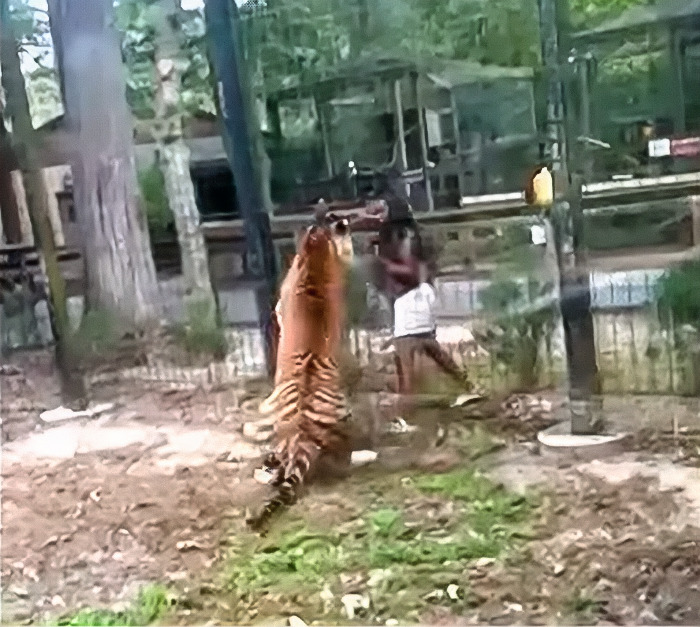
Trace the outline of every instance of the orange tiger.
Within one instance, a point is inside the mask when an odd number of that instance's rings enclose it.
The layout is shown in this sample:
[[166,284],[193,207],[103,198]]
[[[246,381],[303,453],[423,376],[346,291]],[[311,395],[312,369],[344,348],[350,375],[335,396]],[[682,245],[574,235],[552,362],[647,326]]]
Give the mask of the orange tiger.
[[344,302],[343,266],[331,229],[327,226],[312,225],[302,236],[298,253],[280,289],[280,297],[276,311],[280,328],[274,391],[261,405],[261,411],[275,414],[274,435],[277,447],[266,458],[264,466],[271,476],[270,484],[277,490],[275,496],[266,502],[260,514],[247,521],[252,528],[262,531],[270,518],[281,507],[293,504],[304,481],[322,454],[331,454],[349,462],[351,448],[347,422],[350,412],[341,387],[337,360],[342,341],[345,315]]

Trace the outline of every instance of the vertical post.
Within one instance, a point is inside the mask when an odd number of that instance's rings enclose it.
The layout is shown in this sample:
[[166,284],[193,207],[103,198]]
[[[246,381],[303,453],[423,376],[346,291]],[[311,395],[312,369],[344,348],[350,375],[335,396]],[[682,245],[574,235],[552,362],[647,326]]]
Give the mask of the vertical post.
[[700,246],[700,196],[695,195],[691,197],[692,242],[692,246]]
[[[583,247],[582,178],[581,155],[578,139],[580,121],[573,119],[571,112],[566,110],[563,74],[566,67],[563,63],[560,46],[562,16],[560,10],[565,11],[564,0],[539,0],[543,58],[548,76],[547,105],[548,136],[551,143],[551,156],[554,172],[555,196],[552,212],[553,230],[555,237],[559,270],[561,311],[567,359],[572,433],[578,435],[598,433],[601,427],[595,397],[599,391],[591,301],[589,271],[582,259]],[[567,87],[571,88],[571,81],[567,80]],[[563,183],[562,188],[556,183]]]
[[451,105],[453,126],[455,139],[455,148],[457,163],[457,168],[458,186],[460,199],[466,195],[466,186],[464,174],[464,167],[463,148],[461,138],[461,133],[456,99],[454,94],[451,90],[450,95],[450,101]]
[[[399,167],[402,177],[406,172],[408,167],[407,162],[407,152],[405,138],[405,130],[401,89],[401,79],[396,79],[393,85],[394,108],[396,119],[396,129],[399,152]],[[406,197],[410,199],[410,188],[407,182],[405,188]]]
[[243,76],[234,34],[236,5],[228,0],[205,0],[205,18],[214,69],[216,75],[220,109],[224,127],[224,144],[233,173],[238,203],[243,217],[247,248],[248,268],[254,277],[263,280],[265,293],[260,298],[261,324],[265,324],[269,316],[270,294],[275,288],[276,268],[269,216],[264,210],[253,161],[253,144],[247,119],[249,112],[249,102],[243,91]]
[[428,206],[428,212],[434,211],[434,202],[430,174],[427,141],[426,136],[425,113],[418,83],[418,74],[414,72],[411,76],[411,82],[415,106],[417,111],[421,153],[421,158],[425,190]]
[[[583,56],[581,61],[578,65],[577,71],[579,78],[579,90],[581,106],[580,113],[580,134],[586,137],[591,137],[592,133],[591,126],[590,72],[591,70],[591,55],[588,53]],[[593,171],[593,162],[584,152],[582,167],[585,179],[589,181]]]
[[540,32],[543,62],[547,79],[546,127],[553,172],[565,172],[566,164],[564,157],[566,152],[563,123],[563,87],[559,70],[560,61],[559,20],[557,9],[557,0],[538,0],[540,24]]
[[319,121],[320,128],[325,160],[327,175],[330,180],[334,175],[334,171],[332,157],[330,147],[330,139],[327,116],[326,114],[325,105],[319,103],[315,97],[314,104]]
[[17,199],[14,192],[11,173],[16,160],[11,147],[9,134],[6,130],[4,123],[3,112],[0,104],[0,216],[2,223],[2,230],[7,244],[19,244],[22,240],[21,224]]
[[676,103],[676,109],[674,117],[674,132],[679,133],[684,132],[686,127],[685,112],[685,96],[684,83],[683,60],[683,36],[682,31],[675,27],[671,27],[669,30],[670,55],[672,68],[672,79],[674,83],[675,93],[673,97]]

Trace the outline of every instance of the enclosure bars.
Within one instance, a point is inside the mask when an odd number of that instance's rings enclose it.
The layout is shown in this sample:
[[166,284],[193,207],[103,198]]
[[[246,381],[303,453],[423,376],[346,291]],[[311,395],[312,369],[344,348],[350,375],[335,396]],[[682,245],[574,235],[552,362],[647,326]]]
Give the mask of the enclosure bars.
[[563,63],[561,52],[561,35],[566,29],[568,9],[567,0],[538,0],[542,53],[547,79],[547,135],[554,178],[554,205],[552,209],[552,223],[557,253],[560,287],[560,304],[564,334],[569,383],[569,399],[572,435],[597,434],[601,429],[598,395],[599,389],[588,269],[582,262],[582,237],[583,233],[581,156],[577,141],[576,125],[570,111],[565,106],[565,93],[563,75],[570,75]]
[[223,126],[223,140],[226,152],[233,174],[236,195],[244,223],[247,269],[254,278],[262,281],[261,290],[258,294],[258,311],[260,315],[260,326],[263,331],[270,314],[271,295],[275,289],[277,272],[269,216],[264,208],[253,162],[252,148],[254,139],[250,135],[246,116],[250,114],[244,91],[244,69],[240,63],[236,41],[237,7],[231,0],[205,0],[204,11],[212,63],[217,82],[218,99]]

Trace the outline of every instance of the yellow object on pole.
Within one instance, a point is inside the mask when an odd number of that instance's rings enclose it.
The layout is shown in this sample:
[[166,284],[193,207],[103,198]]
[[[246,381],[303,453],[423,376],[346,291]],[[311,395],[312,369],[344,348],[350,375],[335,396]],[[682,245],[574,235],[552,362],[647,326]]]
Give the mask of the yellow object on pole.
[[553,203],[554,195],[552,175],[546,166],[537,170],[528,182],[525,192],[525,199],[527,204],[543,208],[550,208]]

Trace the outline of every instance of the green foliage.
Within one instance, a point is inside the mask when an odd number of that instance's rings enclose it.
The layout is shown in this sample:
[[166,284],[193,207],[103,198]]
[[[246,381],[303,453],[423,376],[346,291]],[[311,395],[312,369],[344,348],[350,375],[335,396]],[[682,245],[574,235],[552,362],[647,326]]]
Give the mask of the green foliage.
[[675,268],[668,270],[657,284],[657,296],[660,315],[662,324],[667,325],[671,313],[675,325],[690,324],[700,329],[700,291],[698,287],[700,283],[700,260],[689,260]]
[[481,292],[480,296],[486,314],[493,317],[490,321],[490,326],[484,334],[475,329],[475,334],[497,362],[518,376],[517,387],[525,389],[530,389],[538,385],[541,366],[539,354],[540,344],[544,338],[548,349],[554,327],[556,312],[555,303],[547,297],[551,290],[551,284],[538,285],[533,281],[528,282],[530,298],[526,299],[521,285],[510,279],[504,278],[493,282]]
[[[135,116],[142,119],[154,118],[154,101],[156,89],[155,60],[158,42],[151,11],[156,0],[121,0],[116,8],[117,25],[123,36],[122,50],[127,72],[127,99]],[[210,67],[207,59],[204,20],[201,11],[181,11],[176,16],[181,36],[181,54],[176,60],[180,67],[181,79],[180,99],[183,110],[186,114],[195,116],[203,114],[214,115],[216,111]]]
[[534,66],[538,63],[540,46],[538,36],[537,6],[535,0],[452,0],[437,3],[430,0],[413,0],[414,13],[407,21],[406,36],[401,43],[406,50],[451,59],[466,59],[487,64],[515,66]]
[[175,327],[175,337],[179,344],[191,355],[195,357],[206,357],[221,360],[225,358],[227,351],[227,343],[224,331],[216,319],[217,313],[211,311],[210,303],[202,301],[187,302],[187,323]]
[[155,163],[149,167],[142,169],[138,172],[138,180],[142,199],[150,233],[156,239],[170,231],[174,224],[174,218],[170,208],[165,188],[165,181],[161,169]]
[[154,0],[124,0],[119,2],[115,9],[118,29],[123,33],[122,44],[122,54],[127,70],[127,100],[133,113],[137,118],[146,119],[154,117],[154,111],[153,106],[156,88],[154,64],[155,60],[155,32],[147,17],[147,10]]
[[38,127],[55,118],[63,112],[62,102],[56,69],[48,63],[51,46],[50,29],[47,15],[31,6],[28,0],[10,0],[10,9],[13,31],[17,39],[33,124]]
[[483,557],[497,557],[510,548],[521,533],[533,507],[523,496],[514,495],[472,470],[462,470],[440,475],[419,475],[395,493],[396,499],[420,502],[424,494],[453,503],[445,520],[436,521],[425,517],[424,511],[410,513],[392,499],[391,490],[383,491],[383,495],[362,519],[333,527],[334,531],[318,530],[316,525],[297,520],[286,528],[273,527],[272,534],[256,547],[237,539],[226,576],[230,590],[248,598],[257,591],[318,591],[323,585],[334,586],[342,573],[372,573],[382,569],[399,590],[400,584],[425,587],[425,572],[448,571],[451,567],[461,572],[466,561]]
[[331,533],[314,533],[302,528],[297,528],[283,534],[280,540],[263,550],[250,551],[244,549],[240,554],[235,556],[229,576],[229,586],[239,592],[245,592],[269,588],[275,586],[286,588],[313,586],[320,586],[330,575],[336,575],[352,566],[351,557],[346,551],[338,536]]
[[563,608],[565,614],[572,619],[575,624],[592,625],[598,622],[603,605],[600,601],[591,596],[583,590],[579,590],[565,600]]
[[515,307],[522,305],[524,296],[522,286],[518,283],[510,279],[504,279],[499,281],[494,281],[481,291],[480,298],[484,308],[488,312],[508,312]]
[[642,4],[646,4],[649,0],[570,0],[570,9],[573,25],[577,28],[585,29],[591,28],[608,19],[616,17],[631,7]]
[[76,627],[115,627],[120,626],[135,627],[154,624],[161,618],[172,604],[172,600],[165,587],[154,585],[142,589],[136,601],[125,610],[119,611],[92,609],[84,609],[72,616],[60,619],[57,625]]
[[77,359],[81,360],[96,356],[103,355],[115,349],[121,338],[119,323],[111,313],[103,310],[90,309],[83,315],[80,326],[70,339],[70,346]]
[[244,56],[250,60],[249,69],[256,92],[262,92],[311,82],[320,78],[336,64],[349,58],[352,24],[350,20],[351,12],[342,5],[338,5],[330,0],[288,0],[282,5],[278,6],[272,11],[241,12],[240,31]]

